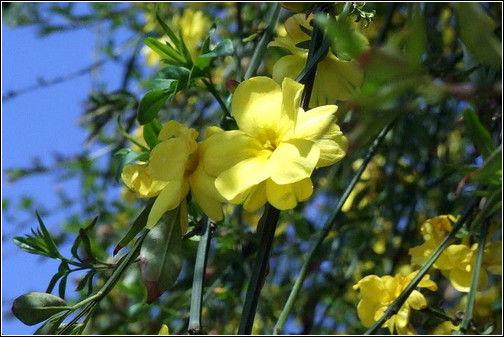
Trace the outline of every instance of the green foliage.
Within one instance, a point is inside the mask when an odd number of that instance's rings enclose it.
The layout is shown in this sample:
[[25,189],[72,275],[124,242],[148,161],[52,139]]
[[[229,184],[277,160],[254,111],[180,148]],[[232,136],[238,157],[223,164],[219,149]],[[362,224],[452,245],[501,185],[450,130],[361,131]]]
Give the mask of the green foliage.
[[181,253],[182,247],[182,238],[180,224],[180,211],[177,207],[177,209],[167,212],[153,229],[147,235],[140,251],[140,262],[142,275],[142,279],[147,289],[147,304],[153,302],[175,283],[182,267]]
[[495,23],[484,11],[479,3],[457,3],[455,7],[458,17],[460,34],[462,39],[469,50],[477,59],[480,62],[485,65],[489,65],[498,68],[502,61],[502,43],[497,38],[494,33]]
[[33,325],[44,321],[57,313],[67,310],[67,305],[64,300],[56,296],[50,294],[37,292],[31,292],[16,298],[12,307],[12,311],[15,316],[24,323],[28,325]]
[[23,237],[14,237],[14,241],[20,248],[29,253],[34,254],[45,256],[52,258],[57,258],[62,257],[53,239],[47,229],[40,216],[37,211],[36,215],[39,223],[39,228],[35,230],[31,229],[32,235],[26,235]]
[[317,23],[326,29],[327,29],[327,34],[331,43],[331,49],[337,57],[343,60],[350,60],[356,58],[362,54],[369,46],[367,38],[357,29],[353,25],[350,18],[345,16],[332,17],[325,15],[318,15],[316,18]]

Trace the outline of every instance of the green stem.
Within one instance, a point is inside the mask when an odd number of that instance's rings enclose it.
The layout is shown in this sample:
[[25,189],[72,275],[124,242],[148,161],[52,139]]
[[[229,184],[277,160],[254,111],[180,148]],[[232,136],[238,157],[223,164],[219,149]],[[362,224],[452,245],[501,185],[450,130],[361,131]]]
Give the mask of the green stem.
[[426,262],[422,265],[420,269],[413,279],[401,293],[386,310],[380,319],[373,324],[365,333],[367,335],[374,334],[392,315],[396,314],[404,303],[408,298],[413,290],[415,290],[417,286],[431,267],[454,238],[457,233],[467,221],[480,201],[477,199],[472,202],[465,212],[457,222],[451,231],[440,244]]
[[280,3],[276,2],[271,4],[269,10],[268,25],[256,47],[247,70],[244,77],[245,80],[251,78],[257,71],[259,67],[263,60],[263,56],[265,52],[267,45],[271,39],[273,35],[279,16],[280,10]]
[[229,117],[231,116],[229,110],[227,106],[220,96],[212,82],[206,79],[203,79],[203,83],[204,83],[208,91],[212,94],[219,104],[224,113],[224,117]]
[[467,304],[463,319],[461,325],[461,331],[465,333],[468,331],[473,317],[473,313],[475,302],[478,285],[480,274],[486,242],[486,238],[488,230],[489,221],[485,220],[482,225],[480,231],[480,236],[478,242],[478,247],[475,265],[472,274],[471,283],[471,287],[468,296]]
[[74,311],[75,310],[89,303],[94,301],[98,302],[108,294],[112,290],[116,283],[130,264],[134,262],[144,240],[146,236],[149,231],[145,230],[141,237],[137,240],[132,248],[128,254],[119,262],[117,266],[114,270],[112,274],[100,290],[95,294],[87,298],[76,304],[72,307]]
[[448,315],[443,311],[442,310],[433,308],[428,306],[424,309],[421,310],[432,317],[435,317],[443,321],[449,321],[453,323],[454,325],[458,325],[460,322],[460,320],[455,318]]
[[206,267],[210,245],[212,231],[211,227],[211,223],[208,219],[204,221],[204,233],[201,237],[198,246],[196,258],[191,296],[190,315],[189,319],[188,332],[190,334],[202,334],[201,321],[203,287]]
[[348,197],[372,158],[376,152],[378,147],[383,141],[388,133],[395,123],[397,119],[395,119],[382,130],[370,147],[364,160],[359,169],[354,176],[341,197],[337,205],[322,229],[319,233],[315,235],[314,243],[311,247],[307,256],[306,257],[292,289],[282,311],[274,328],[273,334],[278,334],[282,330],[289,315],[298,296],[305,279],[308,273],[309,268],[316,253],[324,240],[333,228],[335,224],[335,220],[342,208]]
[[269,204],[267,204],[259,225],[260,231],[260,240],[257,254],[256,263],[253,270],[246,294],[244,306],[239,327],[238,334],[251,334],[253,324],[257,307],[259,296],[267,274],[269,258],[280,211]]

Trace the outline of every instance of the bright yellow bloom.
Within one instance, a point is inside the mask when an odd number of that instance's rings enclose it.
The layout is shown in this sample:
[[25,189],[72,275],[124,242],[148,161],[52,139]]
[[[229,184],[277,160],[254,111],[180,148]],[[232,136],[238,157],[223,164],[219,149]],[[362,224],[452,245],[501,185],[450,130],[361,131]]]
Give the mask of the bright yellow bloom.
[[[380,319],[388,307],[401,293],[415,276],[417,272],[413,272],[406,276],[398,274],[393,277],[388,275],[381,277],[374,275],[369,275],[365,277],[352,287],[360,290],[361,299],[357,305],[358,316],[364,326],[368,327],[372,326],[374,322]],[[416,290],[413,291],[397,313],[386,321],[382,326],[388,328],[391,334],[396,330],[400,334],[414,334],[415,331],[409,322],[411,309],[420,310],[427,306],[427,302],[423,294]],[[435,282],[431,280],[429,275],[425,275],[418,285],[419,288],[425,288],[433,291],[437,290],[437,286]]]
[[[347,100],[351,98],[362,83],[364,75],[362,70],[355,61],[345,61],[338,59],[330,50],[326,57],[318,63],[313,89],[313,93],[310,102],[310,107],[328,104],[333,104],[338,100]],[[273,67],[273,79],[279,83],[286,77],[294,79],[299,75],[304,68],[307,60],[308,53],[307,46],[300,47],[300,44],[306,43],[310,40],[310,36],[304,31],[312,29],[305,14],[296,14],[286,20],[285,25],[287,36],[280,36],[275,38],[268,46],[273,47],[279,47],[287,50],[292,54],[280,58]]]
[[235,204],[243,203],[246,210],[252,212],[258,209],[268,202],[280,210],[292,209],[301,201],[305,200],[311,196],[313,189],[310,177],[315,168],[331,165],[339,160],[345,155],[347,140],[334,122],[337,106],[333,105],[322,106],[305,112],[299,105],[304,86],[286,77],[281,87],[272,79],[265,77],[255,77],[241,83],[234,92],[232,104],[232,112],[240,130],[220,132],[209,138],[203,165],[210,176],[217,177],[215,185],[222,196],[227,200]]
[[175,208],[180,204],[185,208],[185,199],[190,189],[194,199],[206,214],[215,221],[222,220],[222,211],[221,204],[224,200],[218,194],[214,186],[214,179],[207,175],[199,159],[204,156],[206,140],[198,144],[196,140],[198,132],[175,121],[169,121],[163,127],[158,136],[159,143],[152,149],[148,163],[141,163],[126,165],[122,174],[122,178],[126,185],[143,197],[150,197],[157,196],[148,218],[147,228],[152,228],[164,213]]
[[[455,289],[462,292],[468,292],[471,286],[472,268],[475,262],[478,243],[471,244],[463,242],[460,244],[453,244],[447,247],[433,265],[434,268],[441,270],[444,276],[448,278]],[[425,242],[418,246],[412,248],[408,251],[412,258],[411,265],[420,265],[426,261],[452,229],[452,225],[457,219],[450,215],[443,215],[428,220],[421,225],[421,232]],[[486,244],[484,253],[483,266],[481,269],[479,282],[480,286],[486,284],[487,278],[487,271],[496,274],[502,274],[501,261],[501,240]]]
[[[187,48],[193,60],[195,60],[199,53],[199,47],[207,35],[211,26],[211,22],[207,16],[202,11],[190,9],[185,9],[182,14],[183,15],[178,14],[173,17],[170,28],[173,28],[174,32],[176,33],[180,32]],[[149,65],[156,65],[160,60],[159,55],[149,48],[144,48],[143,52],[146,56],[146,60]],[[162,42],[171,42],[168,36],[163,36],[158,40]]]

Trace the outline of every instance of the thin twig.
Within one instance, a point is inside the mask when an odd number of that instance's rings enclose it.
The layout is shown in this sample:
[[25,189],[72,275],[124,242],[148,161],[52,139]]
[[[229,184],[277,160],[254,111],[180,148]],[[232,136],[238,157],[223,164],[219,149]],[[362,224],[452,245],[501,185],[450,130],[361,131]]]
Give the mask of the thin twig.
[[279,17],[280,9],[280,3],[276,2],[277,3],[271,3],[271,6],[268,11],[270,15],[269,14],[268,21],[268,26],[264,31],[262,36],[256,47],[247,70],[245,74],[244,79],[248,79],[252,77],[256,72],[263,60],[263,56],[267,46],[272,37]]
[[206,266],[208,257],[212,232],[211,223],[208,219],[204,223],[204,233],[201,237],[198,246],[194,270],[193,285],[192,284],[190,313],[188,329],[188,334],[202,334],[201,318],[202,306],[203,290]]
[[471,283],[471,287],[468,295],[466,308],[463,319],[461,325],[460,331],[465,333],[469,330],[473,316],[473,313],[478,286],[480,274],[486,241],[487,232],[488,232],[489,221],[485,220],[482,225],[480,231],[480,236],[478,242],[478,247],[476,259],[472,274]]
[[1,97],[4,102],[12,99],[24,94],[40,89],[48,87],[72,80],[82,76],[86,75],[105,64],[110,59],[101,59],[75,72],[66,75],[60,76],[55,77],[51,79],[38,78],[36,83],[20,89],[16,90],[7,90],[6,94]]
[[280,211],[269,204],[267,204],[259,225],[260,229],[260,235],[259,246],[255,265],[251,277],[246,296],[240,323],[238,334],[249,334],[251,333],[257,307],[259,296],[265,280],[268,268],[268,262],[271,251],[272,245]]

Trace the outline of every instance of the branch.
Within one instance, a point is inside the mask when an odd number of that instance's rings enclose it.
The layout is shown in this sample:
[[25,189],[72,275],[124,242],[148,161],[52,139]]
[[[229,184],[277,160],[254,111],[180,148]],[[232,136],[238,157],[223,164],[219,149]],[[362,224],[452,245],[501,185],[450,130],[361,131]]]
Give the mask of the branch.
[[270,9],[267,11],[271,14],[268,18],[268,25],[256,47],[247,70],[245,74],[244,79],[248,79],[254,75],[262,62],[263,58],[267,45],[271,39],[273,35],[279,16],[280,10],[280,3],[276,2],[277,3],[272,3]]
[[260,231],[260,241],[257,256],[256,263],[253,270],[245,299],[245,302],[241,318],[238,334],[250,334],[252,329],[260,293],[264,283],[268,269],[268,262],[280,211],[269,204],[267,204],[259,225]]
[[43,88],[45,88],[68,81],[72,80],[85,75],[92,72],[106,63],[110,59],[101,59],[75,72],[66,75],[55,77],[51,79],[45,79],[41,77],[37,78],[37,83],[17,90],[8,90],[5,95],[2,96],[2,101],[7,101],[24,94]]

